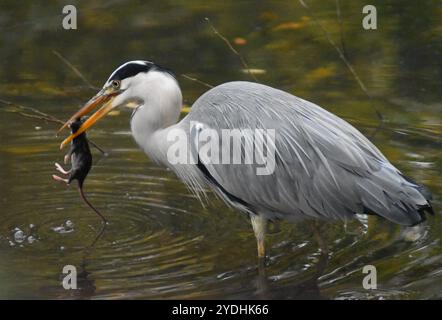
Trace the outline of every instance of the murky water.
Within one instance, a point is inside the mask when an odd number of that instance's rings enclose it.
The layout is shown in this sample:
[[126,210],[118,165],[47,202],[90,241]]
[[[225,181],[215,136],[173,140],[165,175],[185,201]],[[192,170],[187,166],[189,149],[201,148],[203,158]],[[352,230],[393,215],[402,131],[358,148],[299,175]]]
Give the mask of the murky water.
[[[81,201],[74,185],[67,189],[51,180],[54,161],[62,161],[63,153],[57,149],[62,137],[55,137],[56,125],[0,110],[0,298],[320,298],[329,299],[384,298],[442,298],[441,140],[442,80],[442,8],[435,0],[422,3],[386,1],[378,5],[379,27],[378,31],[364,31],[361,27],[363,1],[346,1],[341,7],[346,53],[374,97],[374,105],[385,116],[386,124],[372,139],[391,161],[406,174],[427,185],[433,191],[436,216],[414,233],[372,216],[365,225],[357,221],[320,224],[322,236],[329,246],[330,258],[324,259],[307,223],[273,225],[268,238],[269,260],[265,270],[258,270],[254,235],[246,217],[229,209],[214,197],[203,207],[169,171],[157,167],[138,150],[129,133],[129,114],[124,111],[109,117],[89,132],[89,136],[110,154],[104,158],[94,150],[95,165],[86,182],[85,189],[90,200],[111,221],[102,237],[90,248],[100,228],[100,220]],[[252,68],[261,69],[257,76],[260,82],[278,87],[313,101],[342,116],[368,136],[376,129],[377,121],[372,106],[313,20],[318,18],[338,44],[339,32],[334,1],[308,1],[313,11],[308,12],[296,2],[226,2],[209,5],[204,1],[166,1],[146,3],[123,1],[90,1],[79,4],[79,30],[65,32],[61,27],[62,1],[25,3],[5,0],[0,6],[0,98],[32,106],[62,119],[66,118],[94,93],[51,52],[56,49],[78,67],[91,82],[99,86],[117,65],[134,58],[150,59],[171,67],[179,75],[185,73],[209,83],[216,84],[235,79],[249,79],[237,58],[210,30],[203,18],[208,17],[242,52]],[[62,267],[69,264],[78,267],[80,290],[65,291],[61,285]],[[367,291],[362,288],[362,268],[370,263],[378,269],[378,290]],[[207,89],[203,86],[178,76],[188,106]]]

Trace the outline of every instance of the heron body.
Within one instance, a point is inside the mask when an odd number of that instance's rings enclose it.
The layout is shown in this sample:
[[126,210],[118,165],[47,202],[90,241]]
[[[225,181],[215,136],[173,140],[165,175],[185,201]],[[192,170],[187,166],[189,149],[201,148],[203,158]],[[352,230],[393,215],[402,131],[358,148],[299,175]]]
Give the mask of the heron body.
[[[328,219],[347,219],[359,214],[375,214],[398,224],[410,226],[425,221],[424,211],[432,212],[429,193],[425,188],[406,177],[388,161],[376,147],[356,129],[344,120],[316,105],[286,92],[262,84],[239,81],[222,84],[207,91],[194,103],[188,115],[179,122],[179,117],[182,104],[182,94],[178,84],[170,71],[147,61],[134,61],[125,64],[117,69],[106,82],[102,91],[74,116],[86,113],[98,101],[106,100],[104,106],[96,113],[98,118],[113,108],[122,105],[137,104],[130,121],[132,134],[136,142],[151,159],[173,170],[197,196],[208,186],[228,204],[250,215],[258,243],[259,256],[264,254],[264,238],[266,221],[273,219],[285,219],[293,221],[305,218]],[[207,128],[221,134],[221,130],[250,129],[275,130],[275,167],[271,174],[257,176],[255,164],[211,163],[197,163],[172,164],[168,159],[168,152],[173,142],[168,137],[173,129],[190,133],[182,142],[188,150],[198,155],[199,151],[192,138],[192,130],[196,123],[201,128]],[[83,132],[93,124],[94,120],[83,125]],[[225,146],[220,146],[220,152],[226,152]]]

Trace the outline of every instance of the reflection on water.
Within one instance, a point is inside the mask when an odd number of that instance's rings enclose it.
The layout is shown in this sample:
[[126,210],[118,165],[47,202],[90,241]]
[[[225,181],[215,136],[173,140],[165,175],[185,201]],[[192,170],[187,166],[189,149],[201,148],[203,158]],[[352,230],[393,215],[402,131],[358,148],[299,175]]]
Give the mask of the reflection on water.
[[[282,222],[272,226],[268,239],[269,256],[265,269],[257,263],[254,235],[247,219],[212,197],[204,208],[168,170],[157,167],[137,149],[128,131],[129,114],[124,111],[104,121],[88,134],[110,154],[103,158],[93,149],[96,162],[84,186],[91,202],[111,221],[100,238],[91,246],[101,228],[101,220],[82,203],[74,186],[66,188],[52,181],[53,163],[62,159],[53,124],[2,112],[0,120],[0,203],[0,298],[290,298],[343,299],[442,298],[442,245],[439,240],[442,229],[440,216],[430,217],[427,224],[418,229],[408,230],[372,217],[367,220],[320,224],[320,233],[329,250],[329,256],[320,249],[308,221],[293,225]],[[203,22],[206,15],[231,39],[246,56],[251,67],[266,71],[256,75],[261,82],[279,87],[325,106],[346,119],[368,135],[378,126],[372,107],[334,51],[297,2],[226,2],[209,6],[201,1],[140,3],[92,1],[80,5],[79,31],[65,32],[59,26],[61,6],[56,0],[51,6],[36,3],[30,7],[12,0],[1,3],[0,97],[36,107],[63,119],[94,93],[53,55],[52,49],[63,53],[98,86],[115,66],[126,60],[137,58],[151,59],[213,84],[235,79],[249,79],[236,58]],[[369,33],[362,31],[360,25],[361,0],[341,3],[347,54],[375,97],[374,103],[387,120],[385,127],[372,140],[396,166],[433,190],[435,212],[441,214],[441,95],[442,9],[429,4],[388,1],[379,4],[380,30]],[[310,6],[335,37],[339,34],[334,2],[310,1]],[[65,291],[61,285],[62,267],[68,264],[77,266],[80,290]],[[369,263],[378,268],[378,289],[370,292],[362,288],[362,267]],[[178,77],[188,105],[206,89],[197,83]]]

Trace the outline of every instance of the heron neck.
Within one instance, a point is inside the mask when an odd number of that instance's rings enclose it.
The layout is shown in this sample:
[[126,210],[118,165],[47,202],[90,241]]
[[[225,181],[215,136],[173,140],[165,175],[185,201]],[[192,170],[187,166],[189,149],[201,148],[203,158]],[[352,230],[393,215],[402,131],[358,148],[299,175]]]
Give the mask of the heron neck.
[[177,124],[179,117],[182,104],[181,91],[172,99],[150,99],[148,104],[141,106],[133,115],[131,122],[131,128],[132,134],[136,142],[151,159],[156,162],[168,166],[167,157],[167,152],[170,142],[167,141],[168,134]]
[[167,154],[169,146],[172,142],[167,139],[169,133],[177,124],[164,128],[158,129],[154,131],[147,135],[143,145],[141,146],[148,157],[155,162],[162,165],[166,167],[170,167],[170,163],[167,159]]

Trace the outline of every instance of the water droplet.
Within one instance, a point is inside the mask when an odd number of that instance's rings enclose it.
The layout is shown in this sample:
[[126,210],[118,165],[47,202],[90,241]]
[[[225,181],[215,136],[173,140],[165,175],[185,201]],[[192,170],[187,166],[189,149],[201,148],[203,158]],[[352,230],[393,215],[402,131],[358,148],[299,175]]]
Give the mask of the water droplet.
[[72,229],[74,227],[74,223],[70,220],[68,220],[65,222],[65,226],[68,228]]
[[25,240],[25,236],[23,231],[19,230],[17,230],[14,234],[14,240],[18,243],[20,243],[24,241]]

